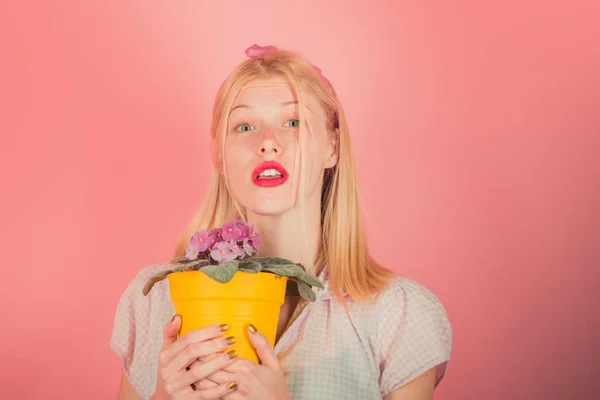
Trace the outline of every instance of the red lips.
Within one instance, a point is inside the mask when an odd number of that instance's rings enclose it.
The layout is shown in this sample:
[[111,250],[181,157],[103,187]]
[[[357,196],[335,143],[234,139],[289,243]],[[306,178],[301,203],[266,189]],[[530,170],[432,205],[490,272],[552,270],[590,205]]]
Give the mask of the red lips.
[[[284,183],[288,179],[289,175],[285,169],[282,165],[274,161],[265,161],[252,171],[252,179],[254,183],[258,186],[263,187],[272,187],[280,185]],[[273,169],[278,172],[282,176],[274,177],[258,177],[262,172],[269,169]]]

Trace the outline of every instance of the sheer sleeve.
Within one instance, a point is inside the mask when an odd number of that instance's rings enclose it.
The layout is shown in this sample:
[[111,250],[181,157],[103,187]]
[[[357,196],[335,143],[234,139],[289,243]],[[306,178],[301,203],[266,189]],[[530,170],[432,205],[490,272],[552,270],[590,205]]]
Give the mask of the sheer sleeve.
[[148,279],[155,274],[168,267],[161,265],[151,265],[142,269],[130,282],[122,294],[116,308],[112,333],[110,340],[110,347],[115,351],[122,361],[122,367],[131,384],[143,400],[149,399],[155,391],[157,375],[158,358],[162,345],[163,326],[173,317],[173,307],[170,301],[170,295],[167,279],[157,283],[147,296],[143,295],[142,290]]
[[451,352],[452,332],[449,320],[444,307],[438,298],[426,288],[411,280],[397,278],[392,285],[382,296],[380,303],[378,338],[378,355],[380,371],[380,390],[382,397],[409,382],[426,371],[435,367],[436,374],[435,383],[436,388],[446,373]]

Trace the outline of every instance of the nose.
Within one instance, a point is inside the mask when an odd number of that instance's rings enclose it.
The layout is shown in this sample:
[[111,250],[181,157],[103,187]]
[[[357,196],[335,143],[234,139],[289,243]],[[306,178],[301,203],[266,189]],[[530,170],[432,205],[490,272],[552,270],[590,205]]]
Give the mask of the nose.
[[260,153],[262,154],[266,154],[271,153],[278,154],[279,152],[278,148],[276,146],[272,146],[266,145],[265,146],[261,146]]
[[261,155],[276,154],[281,155],[283,148],[273,131],[269,131],[264,133],[261,139],[258,150],[260,156]]

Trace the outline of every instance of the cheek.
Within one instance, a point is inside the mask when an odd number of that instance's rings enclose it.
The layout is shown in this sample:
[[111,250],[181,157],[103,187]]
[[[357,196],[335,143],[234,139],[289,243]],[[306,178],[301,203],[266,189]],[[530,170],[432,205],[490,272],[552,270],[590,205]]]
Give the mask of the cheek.
[[227,166],[229,170],[234,170],[239,169],[245,166],[249,161],[248,161],[252,156],[252,152],[247,144],[232,140],[227,142],[225,146],[225,153]]
[[327,153],[328,153],[327,144],[321,137],[317,137],[319,138],[315,138],[314,142],[311,144],[312,148],[307,155],[307,159],[310,160],[310,164],[318,171],[319,169],[323,169],[324,165],[325,165]]
[[322,157],[319,149],[311,150],[309,147],[305,153],[305,157],[302,164],[302,173],[304,177],[305,181],[309,186],[313,187],[317,181],[320,173],[323,168]]

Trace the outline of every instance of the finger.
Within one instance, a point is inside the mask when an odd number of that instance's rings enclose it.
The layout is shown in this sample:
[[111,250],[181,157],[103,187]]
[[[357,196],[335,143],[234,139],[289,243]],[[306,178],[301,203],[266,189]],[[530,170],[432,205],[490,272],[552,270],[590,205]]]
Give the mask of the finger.
[[[230,372],[225,369],[229,367],[229,364],[222,369],[208,376],[204,381],[208,381],[213,382],[216,384],[220,384],[236,380],[236,376],[234,373]],[[202,385],[205,383],[202,381],[194,383],[196,385]]]
[[[206,378],[201,380],[194,383],[193,386],[196,390],[200,390],[214,387],[219,385],[220,383],[213,381],[208,378]],[[225,381],[229,383],[230,380]]]
[[237,354],[235,351],[231,351],[223,354],[211,361],[206,363],[197,363],[194,367],[185,372],[177,382],[172,384],[172,390],[177,391],[189,386],[205,378],[211,374],[221,369],[230,363]]
[[[207,388],[217,386],[221,383],[215,382],[214,382],[207,377],[207,378],[200,380],[195,382],[191,385],[194,390],[199,389]],[[191,364],[185,369],[188,371],[196,366],[201,365],[203,362],[202,358],[199,358],[199,359]],[[210,359],[213,359],[220,355],[218,354],[213,354],[212,356],[204,357],[204,358],[213,357]],[[225,382],[220,382],[223,383]]]
[[219,337],[211,340],[190,344],[178,354],[172,358],[167,368],[168,371],[173,373],[181,370],[188,366],[200,357],[207,356],[215,353],[219,353],[235,344],[235,338],[231,337],[225,338]]
[[221,400],[241,400],[248,399],[250,392],[242,387],[238,386],[237,389],[228,394],[220,399]]
[[239,358],[223,369],[223,371],[233,374],[232,380],[236,381],[240,386],[238,388],[238,392],[244,394],[245,390],[250,390],[250,386],[260,381],[259,379],[260,373],[260,369],[266,367],[258,365],[254,362],[243,358]]
[[169,399],[174,398],[180,399],[181,398],[187,398],[186,396],[192,395],[194,391],[191,385],[185,386],[180,385],[178,380],[170,383],[165,383],[163,391]]
[[220,354],[215,353],[207,356],[200,357],[198,358],[198,362],[202,363],[210,361],[219,356]]
[[247,359],[238,358],[222,370],[233,374],[232,380],[239,384],[237,391],[223,398],[229,400],[242,399],[251,394],[262,392],[261,387],[261,381],[259,378],[260,373],[259,369],[267,367],[257,365],[256,363]]
[[237,384],[233,381],[231,382],[225,383],[214,387],[195,391],[189,398],[191,399],[204,400],[214,400],[226,397],[228,395],[235,392],[237,389]]
[[202,385],[202,380],[207,380],[211,381],[216,385],[232,381],[234,377],[233,374],[228,374],[228,379],[217,382],[211,380],[210,376],[220,372],[224,368],[231,363],[237,356],[236,350],[232,350],[219,356],[210,361],[203,363],[197,363],[189,372],[192,376],[194,378],[193,383]]
[[177,354],[189,345],[194,343],[201,342],[216,338],[228,329],[228,326],[224,324],[221,325],[215,324],[207,327],[189,332],[174,342],[167,348],[165,348],[163,361],[169,361]]
[[177,340],[178,333],[181,327],[181,318],[179,315],[175,315],[170,322],[164,326],[163,331],[163,343],[162,348],[163,350],[172,344]]
[[258,332],[254,325],[250,324],[248,329],[249,333],[249,339],[251,343],[255,349],[260,360],[262,365],[272,369],[277,370],[280,368],[280,362],[267,338],[265,336]]
[[[219,381],[212,380],[209,375],[207,378],[194,382],[193,387],[200,389],[212,387],[219,385],[219,384],[228,382],[234,379],[227,379]],[[213,360],[221,355],[220,353],[215,353],[205,357],[201,357],[196,361],[189,366],[188,369],[191,369],[206,362]]]

